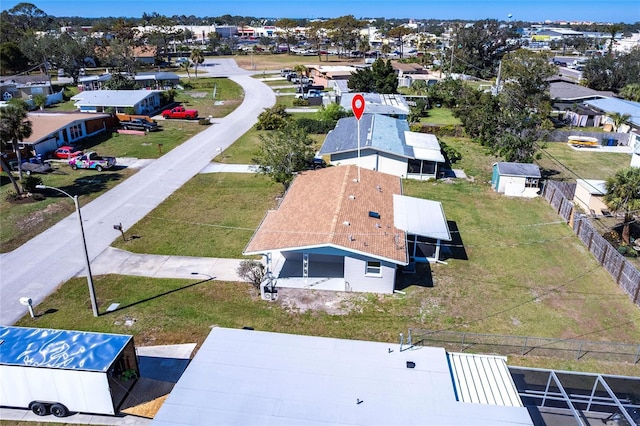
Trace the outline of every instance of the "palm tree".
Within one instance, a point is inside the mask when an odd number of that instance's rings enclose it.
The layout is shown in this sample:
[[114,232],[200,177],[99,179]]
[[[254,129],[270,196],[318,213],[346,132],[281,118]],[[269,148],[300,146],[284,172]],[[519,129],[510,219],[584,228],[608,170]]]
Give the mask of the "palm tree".
[[[4,108],[0,108],[0,138],[3,143],[11,143],[13,149],[17,156],[18,164],[19,179],[22,180],[22,164],[21,152],[18,146],[19,142],[31,136],[32,132],[32,123],[28,120],[27,111],[19,105],[11,104]],[[6,170],[15,189],[18,194],[22,194],[22,189],[13,178],[8,168],[3,163],[3,167]]]
[[625,243],[629,244],[630,240],[630,225],[633,221],[634,212],[640,210],[640,168],[632,167],[628,167],[619,171],[613,176],[608,178],[605,183],[605,187],[607,192],[604,197],[604,201],[611,210],[615,212],[624,212],[624,217],[622,238]]
[[640,102],[640,83],[633,83],[627,85],[620,90],[619,94],[628,100],[636,102]]
[[613,113],[609,114],[609,118],[613,121],[614,129],[617,133],[619,126],[625,123],[631,118],[631,114],[624,114],[616,112],[617,113]]
[[197,73],[198,71],[198,66],[203,63],[205,59],[201,50],[199,49],[193,49],[190,56],[190,60],[194,63],[195,69],[195,76],[197,79],[198,75]]
[[300,85],[300,93],[303,94],[303,88],[302,75],[306,76],[308,75],[308,71],[307,67],[301,64],[294,66],[293,68],[293,72],[294,70],[298,76],[298,80]]
[[180,64],[180,69],[186,71],[188,77],[190,80],[190,68],[191,64],[189,61],[185,61]]

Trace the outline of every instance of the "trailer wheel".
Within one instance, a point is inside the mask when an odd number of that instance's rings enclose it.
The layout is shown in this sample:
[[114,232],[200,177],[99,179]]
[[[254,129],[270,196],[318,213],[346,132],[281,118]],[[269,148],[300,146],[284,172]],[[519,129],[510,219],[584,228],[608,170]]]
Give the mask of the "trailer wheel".
[[49,410],[47,405],[43,403],[37,402],[33,402],[30,406],[30,408],[34,414],[38,415],[39,416],[45,416],[49,414]]
[[50,410],[52,414],[56,417],[65,417],[69,414],[68,410],[63,404],[57,403],[51,406]]

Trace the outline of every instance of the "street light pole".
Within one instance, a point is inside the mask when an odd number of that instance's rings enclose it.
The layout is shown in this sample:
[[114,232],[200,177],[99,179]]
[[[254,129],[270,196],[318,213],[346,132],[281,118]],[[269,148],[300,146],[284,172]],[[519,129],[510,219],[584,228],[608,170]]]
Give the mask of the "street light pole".
[[87,276],[87,280],[93,313],[94,317],[98,317],[99,315],[92,276],[87,246],[86,241],[81,212],[77,195],[73,196],[66,192],[58,188],[44,185],[36,185],[36,188],[41,189],[51,189],[59,192],[67,196],[73,200],[77,214],[83,246],[85,265]]

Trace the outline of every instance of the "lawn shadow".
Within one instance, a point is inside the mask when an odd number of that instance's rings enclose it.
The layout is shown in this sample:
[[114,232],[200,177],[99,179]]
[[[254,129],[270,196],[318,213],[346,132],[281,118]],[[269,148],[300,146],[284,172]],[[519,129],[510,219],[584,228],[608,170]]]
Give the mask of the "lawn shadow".
[[146,298],[129,304],[120,306],[116,309],[106,312],[100,314],[102,315],[109,314],[131,307],[153,300],[166,296],[173,293],[197,286],[197,285],[214,280],[216,277],[209,277],[209,278],[177,288],[152,296]]
[[411,286],[427,287],[428,288],[433,287],[433,280],[431,268],[429,263],[416,263],[412,273],[410,269],[398,268],[396,272],[396,279],[395,290],[399,290],[401,291]]
[[542,167],[540,167],[541,178],[544,179],[548,179],[556,175],[560,174],[560,171],[553,169],[549,169]]
[[468,258],[461,235],[461,233],[455,221],[447,221],[448,226],[453,240],[449,242],[443,241],[442,244],[440,255],[441,260],[453,259],[464,260],[468,260]]
[[59,309],[51,308],[35,316],[39,318],[44,316],[46,315],[53,314],[59,311],[57,310]]
[[[106,190],[108,181],[119,181],[124,179],[124,175],[120,173],[101,172],[97,172],[93,175],[80,177],[75,179],[73,185],[60,186],[59,189],[68,193],[73,196],[76,195],[81,196]],[[67,197],[63,194],[53,189],[46,188],[38,191],[47,197],[54,198]]]

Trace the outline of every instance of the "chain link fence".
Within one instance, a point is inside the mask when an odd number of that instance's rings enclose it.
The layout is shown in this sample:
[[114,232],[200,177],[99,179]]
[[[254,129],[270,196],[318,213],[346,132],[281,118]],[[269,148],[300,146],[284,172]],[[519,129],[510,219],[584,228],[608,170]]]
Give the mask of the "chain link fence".
[[640,344],[634,344],[580,340],[557,339],[527,336],[516,336],[447,331],[435,331],[420,329],[410,329],[409,333],[411,344],[422,346],[438,346],[454,352],[491,353],[502,355],[532,356],[582,360],[591,359],[612,362],[623,362],[637,364],[640,360]]

